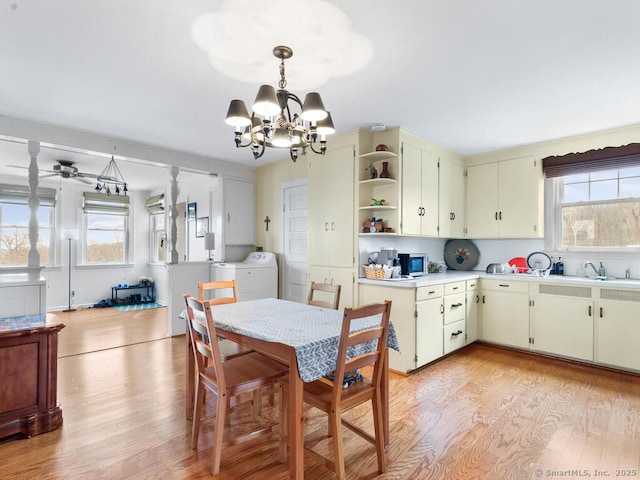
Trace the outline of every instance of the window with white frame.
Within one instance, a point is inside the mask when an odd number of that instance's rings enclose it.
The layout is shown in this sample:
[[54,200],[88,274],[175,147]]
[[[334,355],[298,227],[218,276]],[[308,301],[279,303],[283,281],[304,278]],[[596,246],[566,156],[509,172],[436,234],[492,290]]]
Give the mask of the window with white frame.
[[151,250],[152,262],[164,262],[165,260],[166,243],[165,222],[165,217],[164,212],[161,213],[150,215],[151,221],[152,237],[153,245]]
[[[0,184],[0,266],[27,266],[30,248],[29,229],[30,212],[28,204],[31,189],[27,186]],[[36,248],[40,255],[40,265],[52,265],[54,261],[56,229],[55,219],[56,189],[39,187],[37,193],[39,204],[36,213],[38,224],[38,238]]]
[[109,195],[99,193],[85,192],[83,196],[84,225],[83,246],[83,254],[82,259],[84,264],[122,264],[128,262],[129,229],[129,196]]
[[[589,158],[583,162],[578,161],[583,154],[572,154],[576,155],[554,165],[552,159],[565,157],[551,157],[551,165],[545,171],[548,177],[552,177],[551,185],[554,189],[555,206],[552,210],[555,218],[555,233],[554,244],[558,250],[575,250],[598,249],[619,250],[640,249],[640,157],[629,156],[614,158]],[[592,151],[586,153],[592,157],[603,151]]]

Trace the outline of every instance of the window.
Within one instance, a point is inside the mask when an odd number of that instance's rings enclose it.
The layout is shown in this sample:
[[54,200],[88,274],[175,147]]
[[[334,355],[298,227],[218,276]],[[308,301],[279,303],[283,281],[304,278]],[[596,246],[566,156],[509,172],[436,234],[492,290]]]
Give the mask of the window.
[[555,214],[559,223],[557,245],[564,249],[597,248],[640,248],[640,167],[630,167],[606,170],[601,170],[564,176],[556,179],[558,190],[558,209]]
[[165,226],[165,216],[163,211],[162,213],[154,214],[150,216],[152,235],[152,239],[153,243],[151,251],[152,259],[153,262],[164,262],[165,260],[166,243]]
[[[28,262],[28,254],[30,249],[29,228],[30,211],[28,205],[30,190],[27,186],[0,184],[0,266],[26,266]],[[36,214],[38,222],[39,232],[36,247],[40,255],[40,265],[51,265],[54,260],[53,252],[55,251],[55,216],[56,190],[49,188],[38,188],[37,194],[39,205]]]
[[89,192],[85,192],[83,199],[84,220],[85,230],[83,257],[83,264],[120,264],[128,262],[129,204],[129,197],[117,195],[109,195]]

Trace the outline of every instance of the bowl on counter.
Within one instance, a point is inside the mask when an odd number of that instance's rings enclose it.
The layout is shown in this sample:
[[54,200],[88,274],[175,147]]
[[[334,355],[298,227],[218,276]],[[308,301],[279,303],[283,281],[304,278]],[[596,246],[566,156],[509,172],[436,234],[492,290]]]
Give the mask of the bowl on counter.
[[491,274],[501,274],[506,272],[504,264],[500,263],[491,263],[487,266],[486,271],[486,273]]

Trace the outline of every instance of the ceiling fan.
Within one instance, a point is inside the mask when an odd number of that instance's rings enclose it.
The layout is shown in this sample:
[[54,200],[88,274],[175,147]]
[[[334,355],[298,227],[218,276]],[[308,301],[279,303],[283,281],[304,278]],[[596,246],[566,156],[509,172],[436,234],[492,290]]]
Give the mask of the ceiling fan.
[[[51,170],[39,170],[42,172],[46,172],[49,174],[40,176],[39,178],[45,178],[59,176],[62,178],[70,178],[89,184],[96,183],[93,181],[87,180],[86,178],[98,179],[101,175],[96,174],[80,172],[73,161],[67,160],[57,160]],[[13,165],[9,165],[10,167],[28,169],[28,167]]]

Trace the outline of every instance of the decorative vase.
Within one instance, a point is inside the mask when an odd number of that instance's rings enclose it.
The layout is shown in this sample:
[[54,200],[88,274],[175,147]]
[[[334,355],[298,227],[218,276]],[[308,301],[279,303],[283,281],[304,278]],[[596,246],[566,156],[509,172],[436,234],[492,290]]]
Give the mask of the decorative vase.
[[383,162],[382,163],[382,171],[379,175],[380,178],[389,178],[390,176],[388,168],[389,161],[385,161]]

